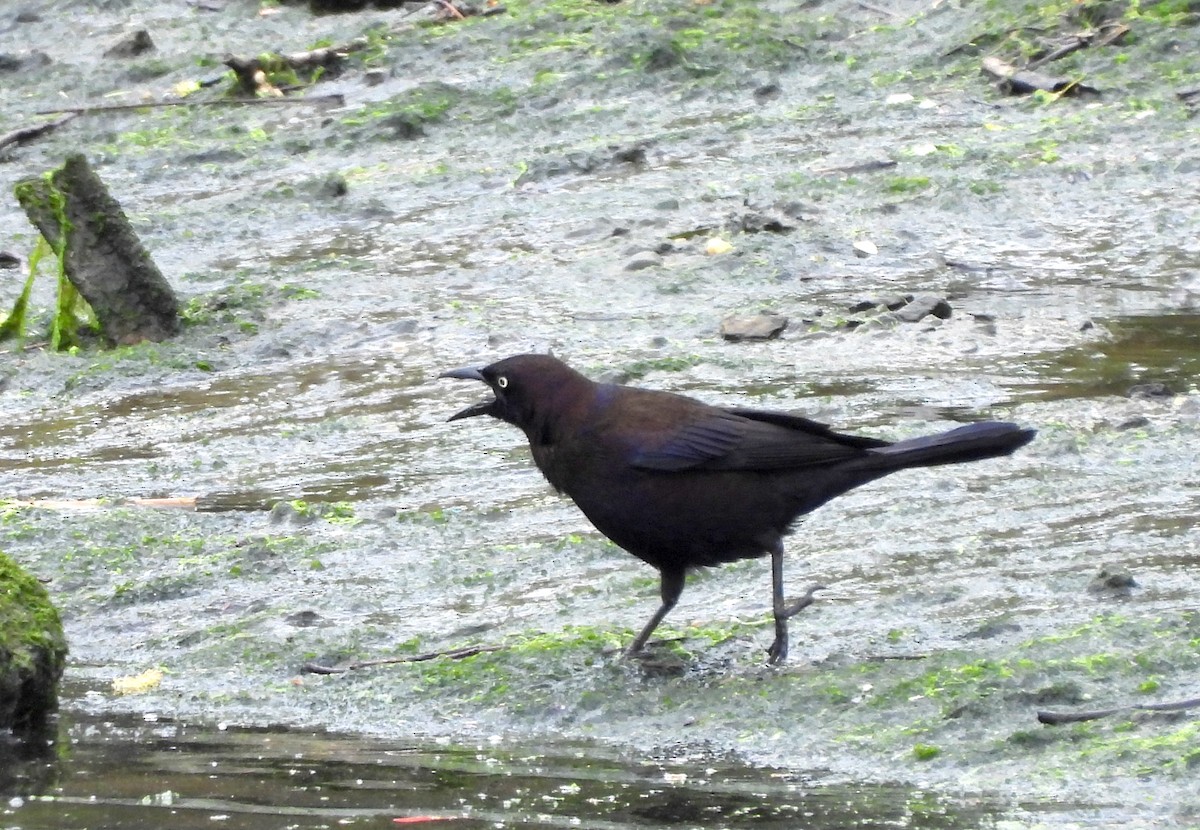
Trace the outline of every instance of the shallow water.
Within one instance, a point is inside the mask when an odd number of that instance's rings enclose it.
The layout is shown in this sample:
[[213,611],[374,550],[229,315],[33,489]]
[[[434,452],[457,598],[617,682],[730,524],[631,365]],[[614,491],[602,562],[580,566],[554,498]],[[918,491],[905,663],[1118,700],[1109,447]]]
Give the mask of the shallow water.
[[981,827],[997,807],[982,798],[957,799],[903,786],[824,785],[818,775],[761,769],[698,752],[639,759],[595,744],[569,743],[515,747],[496,741],[470,746],[411,741],[383,741],[295,730],[230,728],[64,713],[56,741],[42,753],[8,747],[0,762],[0,826],[25,830],[71,830],[100,827],[245,828],[283,827],[300,830],[334,827],[385,828],[403,824],[459,828],[585,827],[594,828],[679,827],[862,829],[902,826],[926,830]]

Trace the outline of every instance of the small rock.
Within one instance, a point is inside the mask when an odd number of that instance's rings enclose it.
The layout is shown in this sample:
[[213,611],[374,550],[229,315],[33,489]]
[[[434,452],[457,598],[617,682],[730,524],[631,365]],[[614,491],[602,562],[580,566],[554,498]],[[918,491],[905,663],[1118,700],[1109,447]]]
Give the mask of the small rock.
[[1039,705],[1074,705],[1084,702],[1086,698],[1081,687],[1075,682],[1071,680],[1060,680],[1036,690],[1030,697],[1032,703]]
[[654,206],[655,209],[661,211],[672,211],[680,209],[680,201],[676,198],[668,198],[658,202]]
[[646,71],[652,72],[670,68],[680,63],[681,59],[679,52],[670,44],[660,44],[653,47],[646,57],[644,67]]
[[636,253],[624,266],[624,270],[629,271],[639,271],[644,269],[658,266],[662,264],[662,257],[657,253],[651,250],[647,250]]
[[[865,331],[876,331],[889,329],[899,325],[900,321],[898,315],[894,312],[888,311],[861,321],[861,326],[857,326],[858,327]],[[846,321],[851,322],[858,323],[858,321]],[[852,328],[856,326],[848,326]]]
[[381,129],[388,138],[404,141],[417,139],[425,135],[422,125],[424,121],[421,117],[414,114],[401,112],[384,118],[378,123]]
[[144,29],[139,29],[117,42],[104,53],[105,58],[127,58],[136,57],[156,49],[148,31]]
[[914,296],[910,294],[902,295],[886,295],[876,299],[876,304],[886,307],[889,311],[896,311],[902,308],[914,300]]
[[741,316],[732,315],[722,320],[720,327],[720,334],[726,341],[737,342],[745,340],[757,340],[774,339],[786,328],[788,321],[787,317],[781,315],[767,314]]
[[1200,418],[1200,397],[1195,394],[1191,394],[1177,398],[1175,409],[1178,414],[1188,420],[1195,420]]
[[646,146],[643,144],[636,144],[624,147],[613,146],[609,149],[613,149],[612,161],[616,163],[631,164],[641,164],[645,163],[647,157],[646,152]]
[[302,525],[310,524],[316,521],[317,517],[313,512],[303,513],[290,503],[286,502],[277,502],[271,509],[269,513],[269,520],[271,524]]
[[1157,382],[1149,382],[1151,383],[1137,384],[1129,388],[1127,392],[1127,396],[1134,399],[1149,400],[1165,400],[1174,397],[1174,393],[1165,383]]
[[872,242],[868,240],[860,240],[853,243],[853,249],[857,257],[864,258],[878,254],[878,247]]
[[992,336],[997,335],[997,328],[994,315],[982,313],[972,313],[971,315],[976,325],[976,331],[981,334]]
[[0,268],[10,269],[20,267],[21,262],[20,259],[11,253],[6,251],[0,251]]
[[771,82],[762,85],[755,89],[753,93],[756,102],[763,103],[779,98],[782,93],[782,87],[777,83]]
[[708,255],[718,255],[727,253],[733,249],[732,244],[722,238],[716,237],[707,241],[705,247],[705,253]]
[[777,203],[774,208],[784,215],[790,218],[802,221],[806,221],[811,217],[819,212],[816,208],[811,205],[797,201],[791,201],[787,202]]
[[367,86],[378,86],[386,81],[389,73],[385,69],[369,69],[364,75],[364,80]]
[[1150,421],[1147,417],[1139,415],[1130,418],[1122,422],[1115,427],[1115,431],[1124,431],[1132,429],[1139,429],[1150,425]]
[[320,198],[327,199],[339,198],[346,195],[349,190],[349,183],[343,175],[335,172],[310,183],[310,187],[314,195]]
[[47,54],[38,50],[33,50],[27,53],[20,54],[8,53],[0,53],[0,72],[14,72],[40,68],[48,65],[53,61]]
[[290,624],[297,627],[310,627],[315,625],[320,621],[320,616],[317,612],[310,610],[302,610],[294,613],[286,617],[286,621]]
[[862,300],[848,307],[848,312],[856,314],[859,313],[863,313],[875,309],[879,304],[878,300],[869,299],[867,300]]
[[795,228],[778,218],[763,212],[749,211],[743,214],[731,216],[725,226],[731,230],[752,233],[768,232],[775,233],[785,233]]
[[894,313],[902,322],[917,322],[930,315],[942,319],[948,319],[952,313],[952,309],[950,305],[944,298],[933,295],[920,295]]
[[1138,583],[1126,569],[1116,566],[1104,566],[1099,572],[1089,583],[1087,587],[1087,592],[1094,595],[1115,598],[1124,598],[1130,596],[1134,587],[1138,587]]

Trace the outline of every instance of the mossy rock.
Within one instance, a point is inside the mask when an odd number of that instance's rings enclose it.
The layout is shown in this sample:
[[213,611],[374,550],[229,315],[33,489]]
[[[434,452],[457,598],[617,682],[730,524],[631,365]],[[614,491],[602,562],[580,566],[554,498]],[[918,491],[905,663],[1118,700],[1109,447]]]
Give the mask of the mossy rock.
[[0,730],[11,730],[18,734],[33,731],[43,725],[47,716],[55,710],[57,703],[57,684],[64,670],[67,647],[60,617],[43,585],[0,551]]

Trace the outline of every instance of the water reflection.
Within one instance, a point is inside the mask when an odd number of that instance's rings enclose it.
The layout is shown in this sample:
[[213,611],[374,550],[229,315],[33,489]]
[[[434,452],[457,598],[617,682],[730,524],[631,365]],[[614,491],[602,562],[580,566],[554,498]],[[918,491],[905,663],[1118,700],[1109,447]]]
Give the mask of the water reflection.
[[1126,394],[1132,385],[1153,382],[1163,383],[1176,392],[1186,391],[1200,376],[1200,352],[1195,348],[1200,339],[1200,314],[1169,314],[1118,318],[1101,324],[1110,336],[1068,350],[1052,353],[1029,361],[1040,377],[1028,387],[1033,399],[1052,400]]
[[9,745],[0,757],[0,824],[25,830],[84,828],[261,828],[394,827],[397,823],[468,828],[574,827],[937,828],[977,827],[990,808],[975,801],[966,806],[918,790],[884,786],[823,786],[804,776],[744,766],[734,760],[682,752],[674,759],[631,761],[606,748],[576,743],[534,748],[456,747],[414,742],[409,744],[277,729],[231,729],[68,714],[62,717],[58,740],[17,751]]

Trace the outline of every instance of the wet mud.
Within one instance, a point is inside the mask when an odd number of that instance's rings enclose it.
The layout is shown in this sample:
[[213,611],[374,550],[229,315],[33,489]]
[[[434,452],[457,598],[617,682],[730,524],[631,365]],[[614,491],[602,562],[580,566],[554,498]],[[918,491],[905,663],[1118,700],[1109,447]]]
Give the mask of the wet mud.
[[[3,190],[81,150],[95,164],[185,304],[185,331],[171,342],[51,355],[40,340],[55,297],[49,270],[36,282],[31,336],[0,350],[0,547],[44,580],[62,611],[72,650],[63,731],[78,736],[92,717],[158,716],[173,730],[282,725],[366,738],[330,738],[342,764],[370,764],[385,744],[490,748],[499,759],[579,757],[639,789],[644,759],[716,756],[737,765],[737,788],[665,789],[653,819],[614,806],[573,763],[534,762],[556,770],[528,789],[550,792],[571,779],[599,803],[585,826],[792,826],[783,809],[822,811],[779,783],[814,780],[869,810],[874,825],[837,814],[829,826],[1194,825],[1198,727],[1194,714],[1131,713],[1068,726],[1040,726],[1035,713],[1193,697],[1200,656],[1196,333],[1200,324],[1200,140],[1181,90],[1196,85],[1200,30],[1183,11],[1114,8],[1135,31],[1128,42],[1075,53],[1053,69],[1085,77],[1100,98],[1004,97],[977,72],[980,55],[1084,26],[1067,5],[1027,8],[718,3],[509,4],[505,14],[434,26],[398,10],[312,17],[303,6],[42,3],[28,21],[0,20],[5,132],[54,107],[159,100],[185,83],[222,78],[221,58],[374,37],[375,47],[311,91],[345,96],[341,104],[125,110],[84,115],[36,142],[0,150]],[[498,424],[444,422],[477,394],[436,374],[520,351],[549,349],[590,375],[689,393],[712,402],[794,410],[844,429],[898,439],[986,416],[1037,427],[1039,439],[1011,459],[896,475],[843,497],[805,519],[788,542],[788,583],[831,586],[792,623],[791,663],[768,670],[769,572],[762,561],[693,574],[652,664],[622,662],[618,652],[656,606],[655,573],[602,540],[533,470],[519,434]],[[953,314],[910,323],[861,303],[900,293],[945,298]],[[789,318],[777,339],[732,343],[719,335],[723,318],[766,311]],[[479,655],[310,675],[303,668],[466,647],[498,647]],[[14,199],[0,200],[0,248],[24,260],[36,238]],[[115,40],[144,25],[158,50],[130,61],[102,57]],[[122,752],[154,754],[160,732],[119,720]],[[48,803],[30,800],[15,814],[22,827],[52,826]],[[476,774],[459,755],[444,763],[423,755],[424,776]],[[478,807],[488,822],[566,823],[570,810],[548,819]],[[109,684],[156,667],[163,679],[123,696]],[[1127,591],[1088,590],[1102,569],[1128,571]],[[932,798],[938,820],[879,810]],[[25,274],[4,269],[0,301],[10,307]],[[377,801],[347,787],[381,815],[410,803],[390,793]],[[101,787],[115,810],[135,795],[114,779]],[[465,816],[465,806],[433,798],[418,806]],[[104,815],[66,798],[81,826]],[[714,812],[669,818],[679,802]],[[194,510],[131,500],[194,500]]]

